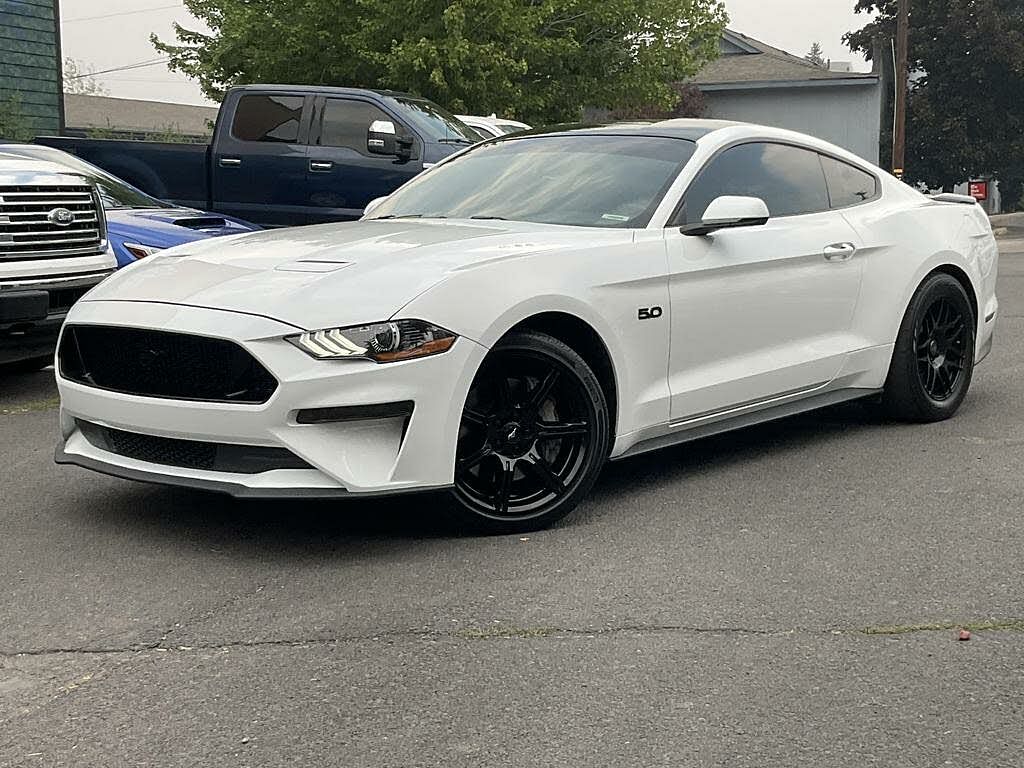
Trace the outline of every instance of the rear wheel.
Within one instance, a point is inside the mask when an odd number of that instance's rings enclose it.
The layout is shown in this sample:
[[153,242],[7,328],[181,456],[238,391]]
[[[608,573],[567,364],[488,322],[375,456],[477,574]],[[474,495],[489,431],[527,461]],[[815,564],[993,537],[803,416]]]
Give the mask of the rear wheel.
[[961,284],[948,274],[938,273],[927,278],[912,299],[899,332],[883,396],[883,404],[889,414],[900,419],[923,422],[937,421],[951,417],[958,409],[969,388],[973,372],[976,321],[970,302]]
[[568,514],[591,489],[609,452],[608,408],[599,381],[584,360],[566,344],[543,333],[513,333],[490,353],[473,382],[464,408],[456,456],[454,510],[460,522],[476,531],[488,533],[516,533],[544,528]]

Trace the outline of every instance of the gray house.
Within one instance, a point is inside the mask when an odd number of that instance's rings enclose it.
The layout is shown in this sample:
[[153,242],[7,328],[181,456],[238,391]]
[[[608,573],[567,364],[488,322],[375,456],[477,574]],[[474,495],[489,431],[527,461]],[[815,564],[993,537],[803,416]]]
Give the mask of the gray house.
[[31,131],[38,133],[58,133],[63,127],[63,115],[58,0],[0,0],[0,109],[11,113],[16,109]]
[[856,73],[848,71],[832,71],[737,32],[727,30],[720,41],[720,57],[704,68],[692,81],[704,95],[707,117],[752,122],[804,132],[834,143],[872,162],[878,162],[882,103],[882,79],[879,73]]

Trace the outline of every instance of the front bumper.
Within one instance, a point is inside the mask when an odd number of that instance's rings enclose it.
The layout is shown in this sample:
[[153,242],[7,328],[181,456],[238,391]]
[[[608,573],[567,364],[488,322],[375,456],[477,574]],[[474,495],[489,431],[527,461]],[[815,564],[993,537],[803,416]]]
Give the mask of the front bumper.
[[[453,483],[455,449],[463,405],[472,379],[487,350],[469,339],[460,338],[447,353],[417,360],[379,365],[369,361],[316,361],[282,338],[296,332],[295,327],[267,318],[219,310],[142,302],[86,301],[77,305],[69,319],[75,323],[138,327],[224,338],[241,345],[270,371],[280,384],[267,402],[257,405],[183,401],[121,394],[79,384],[58,376],[63,442],[57,449],[56,460],[124,478],[219,491],[242,497],[324,497],[384,494],[449,487]],[[91,442],[80,426],[82,421],[102,427],[155,437],[222,444],[286,449],[310,465],[304,469],[274,469],[248,474],[154,463],[114,453]],[[308,424],[297,421],[299,410],[377,405],[413,401],[412,415]]]

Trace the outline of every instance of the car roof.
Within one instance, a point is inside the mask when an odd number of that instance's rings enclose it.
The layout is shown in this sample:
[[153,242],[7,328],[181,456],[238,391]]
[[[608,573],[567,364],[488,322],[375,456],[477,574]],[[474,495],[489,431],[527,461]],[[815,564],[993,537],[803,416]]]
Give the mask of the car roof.
[[420,101],[429,101],[428,99],[403,92],[391,90],[314,85],[260,84],[250,84],[246,85],[234,86],[229,90],[241,92],[289,92],[295,94],[356,95],[371,93],[382,96]]
[[523,133],[512,134],[509,138],[562,134],[592,135],[607,134],[673,138],[696,141],[716,131],[745,124],[731,121],[680,118],[660,121],[635,121],[595,124],[587,124],[573,123],[539,128]]

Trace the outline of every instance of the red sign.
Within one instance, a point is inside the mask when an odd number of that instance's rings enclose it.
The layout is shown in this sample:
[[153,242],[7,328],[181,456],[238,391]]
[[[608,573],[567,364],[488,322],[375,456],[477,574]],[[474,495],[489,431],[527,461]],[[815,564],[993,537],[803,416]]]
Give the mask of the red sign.
[[988,199],[989,186],[989,182],[984,180],[979,180],[969,182],[969,195],[979,201],[984,201]]

